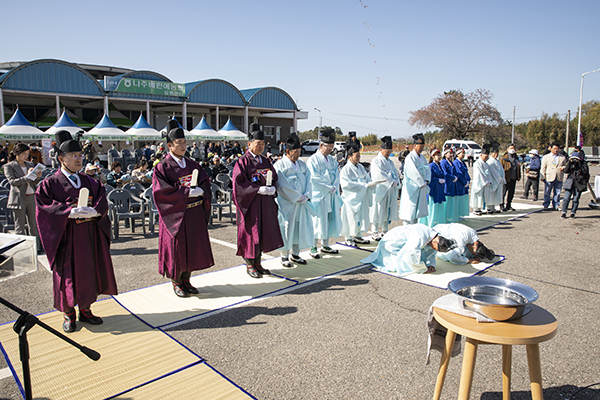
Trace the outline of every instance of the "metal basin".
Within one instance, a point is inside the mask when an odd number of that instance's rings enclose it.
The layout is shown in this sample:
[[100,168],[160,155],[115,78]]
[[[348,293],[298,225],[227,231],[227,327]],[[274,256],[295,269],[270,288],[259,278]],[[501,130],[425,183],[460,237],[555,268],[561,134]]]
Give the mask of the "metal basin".
[[464,307],[479,313],[487,317],[497,321],[505,321],[518,318],[525,314],[527,309],[530,308],[526,306],[539,298],[538,294],[535,290],[528,286],[520,283],[504,279],[488,277],[468,277],[452,280],[448,286],[449,290],[462,298]]

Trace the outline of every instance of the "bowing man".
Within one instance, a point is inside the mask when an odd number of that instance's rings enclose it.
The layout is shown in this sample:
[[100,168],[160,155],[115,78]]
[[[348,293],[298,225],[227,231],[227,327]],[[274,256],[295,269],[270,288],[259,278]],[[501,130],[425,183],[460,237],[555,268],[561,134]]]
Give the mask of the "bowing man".
[[413,136],[413,149],[408,155],[405,160],[404,171],[404,180],[401,193],[399,212],[400,219],[402,219],[404,225],[412,224],[416,224],[418,219],[428,215],[427,200],[427,195],[429,192],[428,184],[431,179],[431,172],[428,164],[425,158],[421,154],[424,148],[425,141],[423,133],[418,133]]
[[[95,325],[103,324],[102,318],[92,314],[90,307],[96,301],[98,294],[117,295],[117,289],[110,252],[110,223],[105,188],[101,183],[85,174],[77,172],[82,169],[83,156],[81,147],[78,141],[73,140],[69,132],[63,130],[56,133],[56,144],[55,151],[61,167],[55,174],[42,181],[37,189],[36,198],[37,208],[36,219],[42,245],[50,264],[53,276],[54,307],[64,314],[63,331],[74,332],[76,328],[75,304],[79,306],[79,321]],[[78,199],[82,193],[88,198]]]
[[277,173],[268,157],[261,155],[264,150],[264,135],[258,124],[252,124],[248,138],[248,151],[237,160],[233,172],[233,198],[236,206],[238,234],[237,241],[237,255],[243,257],[246,263],[248,275],[254,278],[260,278],[264,275],[270,275],[270,271],[262,267],[261,262],[262,252],[269,252],[281,248],[284,244],[278,221],[278,207],[274,197],[277,195],[276,186],[278,179]]
[[342,193],[343,205],[341,209],[342,229],[341,234],[345,237],[347,245],[354,246],[358,244],[367,244],[371,241],[362,238],[362,232],[367,230],[370,224],[369,217],[369,208],[373,200],[372,195],[372,189],[376,183],[372,182],[370,177],[366,170],[360,163],[360,148],[355,142],[349,141],[346,145],[346,149],[348,161],[341,171],[340,176],[340,185],[342,189]]
[[337,254],[339,250],[329,247],[329,238],[339,238],[342,227],[340,212],[342,205],[342,200],[339,194],[340,175],[337,162],[334,157],[329,155],[333,149],[335,140],[335,130],[328,128],[321,132],[319,149],[309,159],[307,163],[311,175],[312,191],[311,201],[317,214],[313,217],[313,224],[315,237],[313,246],[310,251],[310,256],[316,259],[320,257],[317,247],[320,238],[322,245],[321,252],[332,254]]
[[370,168],[371,179],[376,182],[384,181],[373,189],[373,203],[370,210],[370,215],[373,234],[371,239],[379,241],[387,231],[390,223],[399,219],[398,212],[398,188],[400,184],[400,180],[399,173],[392,160],[389,158],[392,152],[392,140],[390,136],[386,136],[381,139],[381,149],[378,155],[371,161]]
[[483,148],[480,156],[474,164],[473,171],[474,176],[473,177],[471,190],[470,205],[475,215],[481,215],[486,201],[489,197],[489,193],[492,182],[489,167],[487,163],[489,156],[490,149],[489,145],[485,145]]
[[401,276],[413,273],[428,273],[435,272],[436,260],[436,252],[446,252],[454,246],[454,242],[440,235],[430,227],[422,224],[414,224],[406,226],[399,226],[392,229],[384,236],[373,253],[360,262],[370,263],[381,271]]
[[433,227],[434,230],[444,237],[455,241],[457,246],[447,252],[439,252],[436,254],[437,258],[451,263],[461,265],[468,264],[476,264],[484,260],[492,261],[496,254],[489,249],[480,241],[476,231],[468,226],[458,223],[452,223],[450,224],[440,224]]
[[459,147],[456,152],[456,157],[453,163],[458,179],[456,186],[457,195],[456,196],[456,200],[458,204],[458,219],[469,215],[469,186],[471,179],[467,166],[463,160],[465,156],[465,150],[461,147]]
[[428,215],[420,219],[419,223],[432,227],[438,224],[446,222],[446,197],[444,193],[444,187],[445,181],[443,172],[440,165],[441,157],[440,149],[435,148],[430,152],[431,156],[431,162],[428,164],[431,171],[431,180],[428,185],[430,190],[428,196]]
[[[206,269],[214,265],[214,261],[207,226],[211,211],[211,202],[212,196],[209,179],[203,168],[195,161],[185,156],[186,146],[184,131],[174,119],[168,121],[166,138],[168,153],[153,170],[152,187],[154,199],[159,215],[159,273],[171,279],[175,295],[179,297],[187,297],[191,294],[197,294],[198,290],[190,284],[191,272]],[[196,181],[193,183],[195,171],[198,171]]]
[[291,262],[298,264],[306,264],[306,261],[299,256],[300,249],[311,247],[314,239],[313,222],[314,211],[310,202],[312,191],[310,172],[305,162],[299,159],[301,152],[301,141],[295,133],[291,133],[286,140],[285,149],[285,155],[278,161],[274,165],[278,178],[276,184],[278,195],[275,200],[279,208],[278,215],[279,225],[284,244],[281,250],[281,262],[283,266],[289,268],[293,266]]

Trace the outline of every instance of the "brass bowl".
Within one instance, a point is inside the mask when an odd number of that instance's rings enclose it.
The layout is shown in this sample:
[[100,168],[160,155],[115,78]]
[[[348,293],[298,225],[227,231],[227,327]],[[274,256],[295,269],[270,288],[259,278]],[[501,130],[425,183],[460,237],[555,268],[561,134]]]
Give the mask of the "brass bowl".
[[500,278],[484,277],[468,277],[452,280],[448,286],[449,290],[462,298],[464,307],[494,320],[499,321],[506,321],[518,318],[525,314],[527,309],[531,309],[526,306],[539,298],[538,294],[535,290],[528,286],[520,283]]

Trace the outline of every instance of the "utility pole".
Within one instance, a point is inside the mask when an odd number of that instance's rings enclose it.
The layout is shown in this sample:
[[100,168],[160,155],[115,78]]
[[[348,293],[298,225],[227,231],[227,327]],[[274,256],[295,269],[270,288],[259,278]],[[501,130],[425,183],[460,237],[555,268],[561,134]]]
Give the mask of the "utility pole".
[[511,143],[514,143],[514,139],[515,121],[515,116],[516,106],[514,106],[513,109],[513,115],[512,126]]
[[569,144],[569,133],[570,115],[570,110],[567,111],[566,131],[566,143],[565,145],[567,154],[568,154]]

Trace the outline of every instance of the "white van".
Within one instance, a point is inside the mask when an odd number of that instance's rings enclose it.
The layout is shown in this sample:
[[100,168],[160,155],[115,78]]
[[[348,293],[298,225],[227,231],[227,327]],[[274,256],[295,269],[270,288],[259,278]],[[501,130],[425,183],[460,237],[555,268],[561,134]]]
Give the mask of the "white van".
[[462,147],[467,153],[467,150],[472,149],[474,150],[474,160],[478,159],[480,156],[482,148],[475,142],[471,140],[461,140],[454,139],[448,140],[444,143],[444,149],[448,145],[457,148]]

